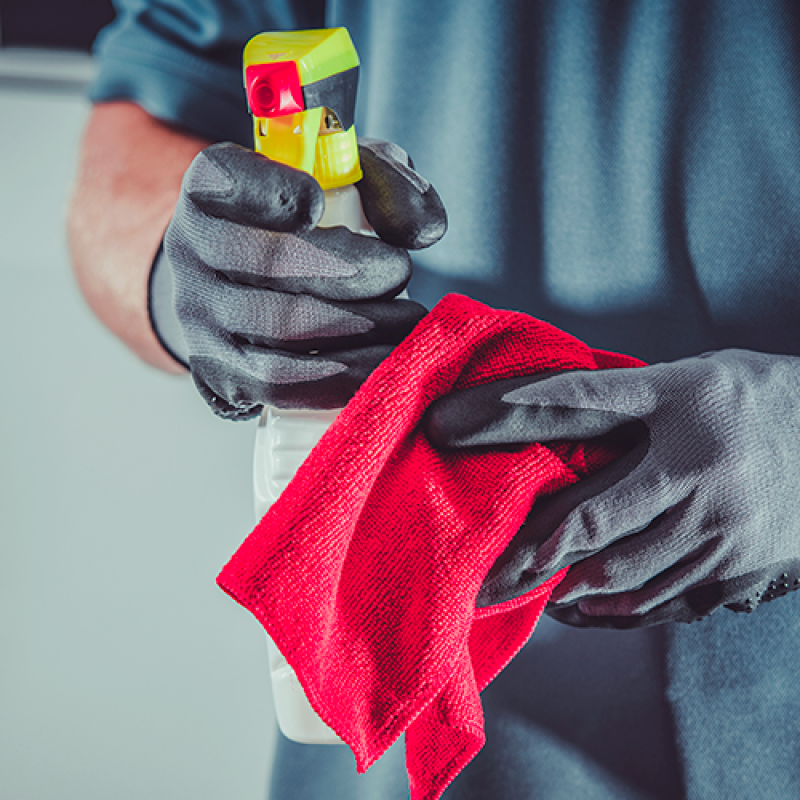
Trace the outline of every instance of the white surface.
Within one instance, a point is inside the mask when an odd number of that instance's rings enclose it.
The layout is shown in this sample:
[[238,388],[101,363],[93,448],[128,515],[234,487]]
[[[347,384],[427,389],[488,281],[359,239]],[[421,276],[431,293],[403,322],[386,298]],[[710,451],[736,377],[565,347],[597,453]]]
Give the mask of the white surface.
[[94,76],[95,66],[90,55],[82,52],[21,47],[0,48],[0,81],[49,81],[54,89],[65,83],[78,85],[87,83]]
[[[254,449],[253,470],[254,505],[256,520],[260,519],[279,497],[316,444],[338,415],[339,410],[284,410],[267,407],[261,415],[258,424]],[[302,744],[344,744],[341,740],[319,717],[309,702],[295,672],[273,642],[267,638],[273,699],[278,723],[282,732],[287,738]]]
[[[278,498],[313,448],[338,415],[339,410],[283,410],[267,407],[260,417],[255,441],[253,471],[254,503],[256,519],[260,519]],[[302,744],[316,744],[341,745],[342,741],[317,714],[309,702],[296,674],[275,644],[268,639],[272,693],[277,719],[282,733],[289,739]],[[351,185],[325,191],[325,211],[319,225],[323,227],[342,225],[355,232],[369,233],[371,229],[364,215],[358,191]]]
[[255,519],[259,521],[288,485],[301,465],[340,412],[338,409],[313,411],[304,409],[296,410],[267,407],[260,416],[256,433],[253,462],[253,482]]
[[344,742],[335,733],[318,715],[310,703],[296,674],[272,640],[267,638],[274,705],[279,726],[282,734],[291,740],[301,744],[334,745],[344,746]]
[[252,527],[251,460],[254,425],[219,421],[206,408],[189,381],[163,375],[138,362],[92,318],[72,281],[64,242],[63,218],[80,132],[89,109],[78,96],[65,94],[0,90],[0,470],[0,800],[262,800],[274,736],[265,639],[258,623],[214,585],[217,573]]

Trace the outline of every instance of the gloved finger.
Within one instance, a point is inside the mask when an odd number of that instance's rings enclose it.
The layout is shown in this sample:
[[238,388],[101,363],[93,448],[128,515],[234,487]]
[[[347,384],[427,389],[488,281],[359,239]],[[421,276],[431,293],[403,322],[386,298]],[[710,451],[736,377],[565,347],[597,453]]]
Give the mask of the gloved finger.
[[574,563],[551,600],[556,604],[569,604],[588,601],[604,615],[644,614],[709,578],[725,554],[722,538],[698,539],[697,532],[702,514],[689,496],[661,514],[644,531],[620,539],[587,558]]
[[412,264],[407,252],[389,245],[375,237],[357,235],[342,227],[326,229],[318,228],[299,234],[280,233],[236,224],[225,219],[207,216],[191,198],[181,197],[175,219],[181,223],[170,225],[164,239],[165,250],[179,281],[184,274],[190,279],[199,262],[223,275],[230,281],[288,292],[305,293],[336,300],[379,299],[396,295],[405,287],[411,276]]
[[368,376],[393,349],[389,346],[376,346],[355,350],[310,356],[240,344],[232,340],[206,353],[200,352],[190,357],[192,376],[201,395],[217,414],[223,418],[235,420],[253,418],[266,404],[281,408],[307,408],[324,409],[344,407]]
[[203,301],[210,291],[196,291],[193,297],[186,297],[180,308],[178,317],[192,341],[205,337],[218,337],[220,331],[251,344],[303,353],[349,349],[377,344],[398,344],[427,313],[423,306],[410,300],[397,300],[379,303],[340,303],[323,300],[309,295],[278,292],[223,281],[212,275],[207,284],[215,299],[213,305]]
[[638,368],[561,372],[541,381],[531,382],[511,390],[502,397],[503,404],[520,409],[517,413],[527,414],[529,434],[533,436],[533,441],[548,441],[561,440],[580,441],[600,435],[631,419],[644,417],[660,402],[652,377],[652,367]]
[[518,392],[563,373],[540,373],[536,375],[496,381],[448,394],[437,400],[427,411],[424,422],[426,434],[433,445],[440,449],[506,445],[576,439],[584,441],[604,434],[630,421],[630,416],[605,410],[528,405],[508,400]]
[[364,178],[356,185],[362,200],[365,216],[380,238],[397,247],[416,250],[428,247],[441,239],[447,228],[447,215],[441,199],[433,186],[414,170],[408,154],[396,144],[382,141],[362,138],[359,142],[359,154]]
[[[701,508],[688,497],[675,507],[670,509],[645,531],[631,538],[621,540],[582,562],[575,564],[552,597],[554,616],[562,610],[565,617],[583,620],[581,624],[597,624],[600,618],[615,620],[615,627],[623,617],[637,618],[644,624],[652,624],[656,621],[691,621],[707,615],[723,605],[742,611],[753,610],[758,603],[791,590],[794,579],[800,587],[800,578],[789,578],[800,572],[797,561],[768,562],[769,566],[749,570],[743,574],[731,570],[731,564],[739,568],[744,564],[732,553],[730,540],[724,534],[724,522],[705,519]],[[697,537],[702,525],[708,536]],[[782,575],[782,579],[775,580],[774,575]]]
[[197,155],[184,176],[182,190],[204,214],[247,226],[282,232],[297,232],[309,230],[317,224],[324,212],[324,197],[319,184],[308,174],[267,158],[253,151],[229,142],[224,142],[210,146]]
[[711,612],[701,613],[693,609],[686,596],[680,596],[642,615],[604,615],[590,605],[579,603],[560,606],[548,605],[545,610],[546,614],[561,623],[580,628],[598,628],[622,630],[638,629],[668,622],[692,622]]
[[751,605],[745,600],[753,590],[753,576],[747,575],[719,582],[713,580],[694,586],[656,605],[646,602],[649,593],[645,587],[628,599],[614,598],[589,598],[569,604],[551,604],[545,609],[549,616],[565,624],[577,627],[586,627],[624,629],[640,628],[668,622],[693,622],[707,616],[723,606],[736,606],[739,611],[753,610],[758,601]]
[[561,534],[566,519],[580,514],[580,508],[630,474],[641,462],[647,451],[649,438],[646,427],[637,422],[623,428],[615,436],[614,447],[623,453],[620,457],[598,471],[555,493],[537,500],[524,523],[492,567],[484,581],[477,599],[477,606],[488,606],[525,594],[565,566],[569,566],[595,551],[585,537],[568,539]]
[[[692,492],[693,486],[683,482],[670,480],[663,474],[659,480],[658,474],[651,469],[647,454],[642,459],[641,453],[646,447],[645,442],[638,448],[566,490],[572,495],[569,499],[572,503],[583,492],[590,493],[606,485],[605,489],[577,505],[558,523],[558,518],[564,510],[559,494],[553,495],[551,501],[541,513],[534,507],[525,524],[533,526],[542,525],[554,532],[539,545],[532,559],[530,569],[535,573],[547,573],[582,560],[603,550],[613,543],[643,531],[668,510],[673,508]],[[639,464],[630,469],[631,464],[641,458]]]

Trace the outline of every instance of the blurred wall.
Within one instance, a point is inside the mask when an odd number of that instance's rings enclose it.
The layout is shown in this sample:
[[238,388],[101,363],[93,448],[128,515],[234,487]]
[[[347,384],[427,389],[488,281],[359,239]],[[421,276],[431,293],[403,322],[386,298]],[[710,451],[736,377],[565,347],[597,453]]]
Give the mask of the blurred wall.
[[274,731],[264,637],[257,623],[214,585],[216,574],[252,527],[251,478],[252,424],[221,422],[207,410],[188,379],[175,379],[145,367],[95,321],[73,283],[65,245],[64,213],[88,106],[77,87],[91,68],[87,55],[32,51],[20,62],[0,48],[0,436],[0,800],[260,800],[264,795]]

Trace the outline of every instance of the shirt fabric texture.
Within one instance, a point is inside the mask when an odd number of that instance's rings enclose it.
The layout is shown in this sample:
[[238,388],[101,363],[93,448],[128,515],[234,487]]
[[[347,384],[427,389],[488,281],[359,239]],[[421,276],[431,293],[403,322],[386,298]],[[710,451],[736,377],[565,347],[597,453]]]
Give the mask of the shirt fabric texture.
[[[411,154],[419,171],[435,184],[448,210],[451,228],[442,243],[416,257],[410,295],[429,306],[454,290],[492,305],[531,313],[595,346],[658,362],[731,346],[800,355],[800,217],[800,6],[790,0],[627,1],[422,3],[417,0],[335,0],[326,4],[229,0],[225,4],[120,0],[120,18],[97,42],[100,68],[92,99],[132,98],[159,117],[206,136],[251,144],[250,125],[241,83],[240,50],[250,36],[262,30],[347,25],[362,60],[357,119],[358,133],[396,141]],[[481,798],[634,798],[800,797],[800,597],[795,593],[742,616],[721,610],[700,623],[633,632],[571,630],[544,618],[534,638],[483,695],[488,744],[445,793],[446,800]],[[272,798],[402,798],[407,796],[401,760],[392,752],[365,776],[356,776],[346,750],[279,742],[272,778]]]

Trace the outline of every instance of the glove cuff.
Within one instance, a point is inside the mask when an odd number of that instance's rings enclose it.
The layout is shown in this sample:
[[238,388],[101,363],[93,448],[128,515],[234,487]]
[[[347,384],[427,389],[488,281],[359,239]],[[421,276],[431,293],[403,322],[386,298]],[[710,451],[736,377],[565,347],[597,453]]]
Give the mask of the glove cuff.
[[174,286],[172,272],[162,242],[155,256],[148,280],[147,300],[148,314],[152,330],[164,350],[175,360],[188,369],[189,365],[188,347],[174,307]]

